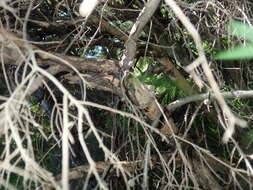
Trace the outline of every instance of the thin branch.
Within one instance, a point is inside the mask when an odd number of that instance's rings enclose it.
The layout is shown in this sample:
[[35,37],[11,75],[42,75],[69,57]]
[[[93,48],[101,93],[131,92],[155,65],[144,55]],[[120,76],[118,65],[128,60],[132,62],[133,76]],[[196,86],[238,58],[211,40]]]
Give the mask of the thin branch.
[[179,7],[174,0],[165,0],[166,3],[174,12],[191,35],[194,41],[199,54],[199,62],[200,62],[204,72],[210,85],[215,97],[217,100],[219,104],[221,109],[223,110],[224,118],[227,122],[226,123],[226,127],[225,133],[223,137],[223,142],[226,143],[232,136],[234,132],[235,125],[237,125],[241,127],[246,127],[247,125],[246,121],[240,119],[235,116],[231,111],[224,99],[221,93],[218,85],[212,73],[211,69],[210,69],[205,55],[204,50],[200,36],[198,32],[194,26]]
[[[173,111],[178,108],[186,104],[188,104],[192,102],[194,102],[208,100],[210,101],[215,99],[215,95],[212,93],[203,93],[205,94],[200,94],[184,98],[180,99],[177,100],[173,102],[168,105],[167,105],[166,109],[169,111]],[[227,92],[223,92],[221,93],[222,95],[225,99],[238,98],[242,99],[245,98],[252,98],[253,96],[253,90],[245,91],[239,90],[237,91]]]

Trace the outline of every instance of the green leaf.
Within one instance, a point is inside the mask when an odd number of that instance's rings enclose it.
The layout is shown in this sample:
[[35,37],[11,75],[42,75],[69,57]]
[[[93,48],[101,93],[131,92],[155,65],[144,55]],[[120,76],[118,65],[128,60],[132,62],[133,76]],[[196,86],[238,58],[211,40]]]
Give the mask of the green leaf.
[[216,59],[229,60],[248,59],[253,58],[253,44],[248,44],[250,45],[245,45],[241,46],[225,51],[222,52],[217,54],[214,58]]
[[241,38],[247,40],[251,42],[253,42],[253,27],[246,24],[244,24],[240,22],[234,22],[236,21],[232,22],[231,22],[228,27],[228,31],[232,33],[235,36],[239,38]]

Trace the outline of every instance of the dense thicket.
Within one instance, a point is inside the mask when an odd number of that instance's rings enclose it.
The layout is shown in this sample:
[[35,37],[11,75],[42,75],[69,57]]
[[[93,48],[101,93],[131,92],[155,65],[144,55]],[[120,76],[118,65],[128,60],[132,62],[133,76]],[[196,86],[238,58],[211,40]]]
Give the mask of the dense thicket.
[[225,61],[213,58],[218,52],[247,42],[243,36],[237,38],[233,36],[234,31],[227,30],[228,23],[235,21],[251,26],[253,3],[249,0],[225,0],[200,1],[196,0],[174,1],[148,0],[101,0],[91,14],[86,18],[81,17],[79,13],[80,0],[2,0],[0,4],[0,59],[1,65],[0,82],[0,151],[1,155],[0,168],[1,173],[0,184],[3,189],[115,189],[252,189],[253,171],[251,161],[253,132],[251,128],[252,112],[252,68],[250,59]]

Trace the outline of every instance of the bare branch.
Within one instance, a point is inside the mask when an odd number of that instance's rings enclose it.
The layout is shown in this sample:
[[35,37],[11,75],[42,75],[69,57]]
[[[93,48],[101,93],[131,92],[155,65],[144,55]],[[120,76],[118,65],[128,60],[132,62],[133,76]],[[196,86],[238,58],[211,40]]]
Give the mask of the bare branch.
[[[186,104],[188,104],[192,102],[204,101],[205,100],[211,101],[215,99],[215,97],[213,93],[203,93],[205,94],[200,94],[192,96],[190,96],[185,98],[179,99],[169,104],[166,108],[168,111],[172,111]],[[253,91],[251,90],[247,91],[237,90],[239,91],[226,92],[222,92],[222,96],[226,99],[238,98],[241,99],[248,98],[252,98],[253,96]]]
[[[199,60],[209,83],[214,94],[224,114],[224,118],[226,122],[227,127],[225,131],[225,133],[223,137],[223,142],[227,144],[228,141],[232,136],[234,132],[235,125],[237,125],[241,127],[246,127],[247,125],[246,121],[242,120],[238,118],[233,114],[228,106],[225,101],[219,89],[219,87],[216,81],[215,80],[210,68],[209,68],[202,44],[202,42],[198,32],[189,19],[183,12],[174,0],[165,0],[166,4],[169,5],[174,12],[181,21],[187,30],[188,30],[192,37],[196,45],[199,55]],[[194,65],[199,65],[195,61]]]
[[121,59],[120,64],[122,67],[124,71],[128,71],[133,65],[134,58],[136,53],[136,41],[144,27],[150,19],[154,13],[158,6],[161,0],[151,0],[147,2],[145,6],[140,13],[134,25],[133,25],[131,30],[128,39],[125,44],[125,52]]

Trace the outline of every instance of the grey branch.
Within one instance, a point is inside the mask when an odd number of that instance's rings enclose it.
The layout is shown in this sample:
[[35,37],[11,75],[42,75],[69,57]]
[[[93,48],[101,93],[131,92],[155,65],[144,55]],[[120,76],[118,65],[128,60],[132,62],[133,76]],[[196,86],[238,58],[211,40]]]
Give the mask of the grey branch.
[[137,19],[130,32],[130,34],[127,41],[126,40],[125,47],[126,47],[125,52],[120,63],[123,68],[123,70],[127,71],[132,67],[134,58],[135,56],[137,47],[136,46],[136,41],[138,38],[145,25],[146,25],[151,18],[152,16],[155,12],[161,0],[149,0],[145,5],[145,6],[140,13]]
[[[215,98],[214,94],[210,93],[203,93],[205,94],[200,94],[177,100],[171,103],[166,107],[168,111],[174,111],[175,109],[184,105],[192,102],[203,101],[207,99],[211,101],[215,99]],[[253,97],[253,90],[243,91],[244,90],[240,90],[236,91],[228,92],[223,92],[221,93],[222,95],[225,99],[238,98],[242,99],[243,98],[249,98]]]

